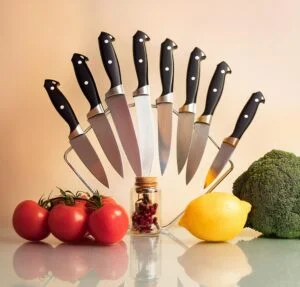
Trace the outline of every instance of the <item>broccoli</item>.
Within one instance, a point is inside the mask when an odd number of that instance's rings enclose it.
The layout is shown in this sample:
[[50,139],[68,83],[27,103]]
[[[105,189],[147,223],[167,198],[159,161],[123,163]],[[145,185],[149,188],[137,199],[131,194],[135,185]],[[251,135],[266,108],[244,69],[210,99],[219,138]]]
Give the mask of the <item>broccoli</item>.
[[233,194],[243,200],[247,201],[252,205],[252,209],[249,214],[246,226],[254,229],[262,233],[267,237],[290,238],[300,238],[300,158],[291,153],[278,150],[273,150],[252,164],[233,184]]

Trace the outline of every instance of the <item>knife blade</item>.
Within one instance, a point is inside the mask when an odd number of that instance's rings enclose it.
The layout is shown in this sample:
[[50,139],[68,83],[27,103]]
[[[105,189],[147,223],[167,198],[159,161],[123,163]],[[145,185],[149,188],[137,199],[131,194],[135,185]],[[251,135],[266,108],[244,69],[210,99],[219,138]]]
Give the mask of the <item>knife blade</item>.
[[213,115],[221,97],[223,91],[226,75],[226,74],[231,73],[231,70],[227,63],[224,61],[218,64],[211,81],[208,89],[205,107],[203,114],[198,118],[194,125],[194,130],[188,158],[186,173],[186,185],[190,182],[197,170],[200,163],[205,150],[206,145],[209,134],[209,130],[212,118]]
[[98,92],[93,76],[87,65],[88,58],[86,56],[76,53],[72,56],[72,61],[76,77],[79,85],[83,93],[90,104],[90,110],[87,116],[89,122],[107,158],[113,167],[122,178],[123,176],[123,169],[121,157],[115,138],[108,120],[105,114]]
[[136,176],[142,176],[139,148],[133,124],[124,92],[118,60],[112,43],[115,40],[113,36],[105,32],[102,32],[98,39],[102,61],[107,74],[111,82],[111,86],[108,92],[106,93],[105,98],[107,105],[110,111],[122,145],[128,160]]
[[191,52],[190,56],[187,70],[186,87],[186,100],[183,106],[179,110],[177,132],[177,161],[178,173],[180,173],[184,166],[187,159],[191,142],[193,130],[196,108],[197,94],[199,85],[200,77],[200,62],[206,58],[206,56],[202,50],[197,47]]
[[240,114],[233,132],[229,137],[225,138],[218,153],[213,162],[210,168],[206,177],[205,182],[204,188],[210,185],[214,180],[220,173],[226,164],[229,160],[237,145],[242,136],[253,120],[257,110],[260,103],[265,103],[265,98],[261,92],[253,93]]
[[160,72],[162,84],[162,92],[161,96],[156,99],[157,110],[158,116],[158,135],[159,153],[159,157],[161,173],[163,175],[165,171],[169,158],[171,144],[172,132],[172,126],[173,104],[173,89],[174,71],[174,67],[173,50],[177,49],[177,45],[171,39],[167,39],[161,44],[160,61]]
[[149,36],[141,31],[137,31],[133,38],[133,50],[134,62],[138,80],[138,86],[133,94],[136,110],[138,126],[139,143],[142,167],[142,176],[149,176],[150,174],[154,158],[154,123],[152,109],[151,104],[150,91],[148,79],[148,67],[147,54],[145,44],[145,42],[150,40]]
[[107,187],[109,186],[106,174],[101,162],[81,127],[72,108],[70,104],[63,94],[58,88],[60,84],[58,81],[48,79],[44,81],[44,86],[49,96],[52,103],[57,111],[60,115],[68,124],[70,128],[69,140],[72,147],[80,159],[89,170],[101,183]]

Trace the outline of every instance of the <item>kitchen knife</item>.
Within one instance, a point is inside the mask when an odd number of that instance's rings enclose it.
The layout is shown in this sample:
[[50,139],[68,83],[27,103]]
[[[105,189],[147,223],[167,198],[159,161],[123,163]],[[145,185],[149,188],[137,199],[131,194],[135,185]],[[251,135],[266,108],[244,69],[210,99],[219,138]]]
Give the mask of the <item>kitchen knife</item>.
[[80,159],[89,170],[101,183],[107,187],[109,186],[106,174],[104,169],[97,155],[92,146],[81,127],[77,119],[71,106],[65,97],[62,93],[58,88],[59,82],[52,80],[46,79],[44,85],[52,103],[57,111],[61,116],[68,124],[70,128],[69,140],[72,147]]
[[240,114],[233,132],[229,137],[225,138],[218,153],[213,162],[210,168],[206,177],[204,188],[205,188],[212,183],[214,179],[218,176],[226,164],[229,160],[237,145],[240,139],[248,127],[251,123],[256,113],[258,107],[260,103],[265,103],[265,98],[261,92],[257,92],[252,95],[248,101]]
[[177,161],[178,173],[180,173],[183,168],[185,163],[188,156],[190,146],[193,132],[195,112],[196,112],[196,103],[200,77],[200,62],[206,58],[205,54],[197,46],[190,55],[188,67],[187,71],[186,86],[186,100],[183,106],[179,110],[179,116],[177,130]]
[[168,162],[170,152],[172,133],[172,125],[173,103],[173,89],[174,71],[174,67],[173,50],[177,48],[177,46],[171,39],[167,39],[161,44],[160,61],[160,72],[162,84],[162,92],[161,96],[156,99],[157,110],[158,114],[158,130],[159,152],[159,157],[161,173],[163,175]]
[[217,65],[217,67],[211,81],[208,89],[205,108],[203,113],[197,120],[194,125],[194,130],[192,140],[188,157],[186,173],[186,185],[190,182],[197,170],[203,156],[209,134],[209,130],[212,117],[221,97],[225,81],[225,77],[227,73],[231,73],[231,70],[226,62],[223,61]]
[[138,80],[138,86],[133,94],[136,110],[139,133],[139,145],[141,157],[142,169],[142,176],[149,176],[150,174],[154,158],[154,123],[151,102],[149,85],[148,78],[148,66],[147,55],[146,51],[145,42],[150,40],[149,36],[141,31],[137,31],[133,38],[133,50],[134,62]]
[[108,33],[102,32],[98,39],[103,64],[111,83],[111,87],[105,96],[108,107],[110,111],[121,142],[126,155],[131,166],[137,177],[142,175],[139,148],[133,124],[124,92],[118,60],[112,43],[114,41],[114,37]]
[[123,177],[123,168],[120,153],[113,133],[108,120],[105,114],[98,92],[94,79],[87,65],[88,57],[75,53],[72,58],[72,61],[76,77],[79,85],[83,93],[90,104],[90,110],[87,116],[89,122],[96,135],[97,138],[107,158],[116,171]]

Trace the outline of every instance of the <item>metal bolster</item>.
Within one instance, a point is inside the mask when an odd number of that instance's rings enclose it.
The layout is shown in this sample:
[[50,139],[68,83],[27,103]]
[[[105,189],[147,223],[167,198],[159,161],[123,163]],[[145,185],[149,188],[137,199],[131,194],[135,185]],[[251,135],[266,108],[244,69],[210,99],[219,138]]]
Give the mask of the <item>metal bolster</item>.
[[84,134],[84,132],[79,124],[78,124],[75,129],[71,132],[69,136],[69,140],[71,140],[83,134]]
[[112,88],[105,94],[105,98],[108,98],[115,95],[123,94],[125,93],[124,90],[122,83],[121,85],[116,86]]
[[92,110],[91,109],[87,115],[88,120],[89,119],[95,116],[100,114],[104,114],[105,112],[105,111],[102,105],[101,104],[97,104],[99,105],[95,106]]
[[191,113],[195,114],[196,112],[196,104],[194,103],[189,103],[191,104],[186,104],[182,106],[179,110],[179,113]]
[[163,95],[159,97],[156,99],[156,103],[157,105],[163,103],[173,103],[173,93],[169,93],[164,95]]
[[150,87],[149,85],[145,85],[145,86],[138,88],[133,92],[133,97],[147,95],[151,94],[150,93]]
[[212,115],[201,115],[197,120],[196,122],[201,123],[207,124],[210,125],[212,120]]
[[239,141],[239,139],[234,137],[228,137],[224,139],[223,143],[226,143],[234,147],[236,147]]

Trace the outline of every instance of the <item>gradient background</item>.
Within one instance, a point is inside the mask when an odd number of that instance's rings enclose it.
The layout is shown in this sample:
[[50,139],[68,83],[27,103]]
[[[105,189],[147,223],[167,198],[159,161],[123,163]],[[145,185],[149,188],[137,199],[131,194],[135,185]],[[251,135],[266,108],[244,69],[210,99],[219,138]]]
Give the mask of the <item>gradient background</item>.
[[[219,142],[231,133],[237,117],[251,93],[260,90],[265,94],[266,104],[261,106],[253,123],[245,134],[234,155],[235,169],[217,190],[230,191],[235,178],[260,156],[274,148],[300,153],[299,106],[300,102],[299,73],[300,61],[299,52],[300,2],[295,0],[284,1],[264,0],[242,1],[238,0],[218,1],[126,1],[34,0],[20,1],[2,1],[1,14],[1,42],[2,66],[0,70],[1,86],[0,118],[1,122],[0,177],[1,192],[0,225],[9,227],[13,209],[19,201],[26,199],[37,199],[43,194],[47,194],[57,186],[74,190],[85,189],[62,160],[63,152],[68,146],[68,128],[54,110],[43,88],[44,78],[52,78],[61,81],[61,88],[72,104],[83,127],[87,127],[86,115],[89,106],[77,85],[70,60],[74,52],[85,54],[90,58],[89,66],[93,73],[102,98],[109,85],[99,54],[97,38],[101,31],[109,32],[116,37],[115,48],[120,62],[123,79],[129,102],[136,85],[136,78],[132,57],[132,35],[139,29],[146,32],[152,40],[147,44],[149,61],[152,101],[160,94],[159,59],[160,43],[167,37],[173,39],[179,47],[175,54],[175,94],[177,107],[183,104],[185,95],[185,76],[189,54],[196,45],[205,51],[207,58],[203,63],[198,100],[198,115],[202,112],[208,84],[218,62],[226,59],[233,72],[227,79],[223,96],[214,118],[211,135]],[[195,178],[188,189],[194,192],[188,194],[183,181],[184,175],[176,176],[176,162],[174,158],[170,163],[164,181],[164,190],[168,189],[168,197],[175,194],[177,205],[202,191],[202,182]],[[107,170],[112,186],[111,191],[102,189],[106,194],[112,193],[124,206],[128,204],[128,188],[133,185],[133,174],[125,163],[125,180],[121,180],[113,171]],[[170,217],[175,208],[166,200],[165,214]],[[172,158],[176,153],[176,145],[173,141]],[[101,184],[96,187],[102,190]]]

